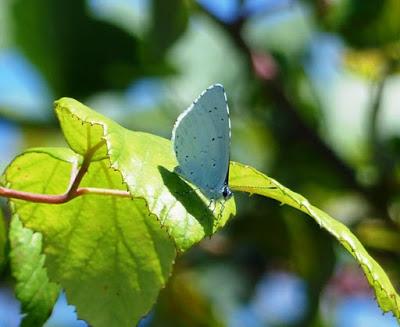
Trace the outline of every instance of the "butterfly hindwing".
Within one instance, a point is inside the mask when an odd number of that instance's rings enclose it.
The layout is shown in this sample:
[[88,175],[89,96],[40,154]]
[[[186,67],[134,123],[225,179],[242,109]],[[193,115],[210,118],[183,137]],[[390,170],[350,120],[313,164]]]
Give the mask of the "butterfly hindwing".
[[179,173],[185,178],[200,188],[203,193],[208,197],[212,199],[216,199],[222,196],[222,190],[226,182],[229,164],[230,140],[230,126],[229,111],[224,90],[222,85],[217,84],[210,87],[203,92],[186,111],[179,116],[172,133],[172,140],[174,149],[179,165]]

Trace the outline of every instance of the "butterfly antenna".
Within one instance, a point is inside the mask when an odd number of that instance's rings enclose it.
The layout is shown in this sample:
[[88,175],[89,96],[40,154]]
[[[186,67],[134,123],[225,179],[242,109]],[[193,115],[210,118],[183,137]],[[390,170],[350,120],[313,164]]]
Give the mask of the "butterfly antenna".
[[222,215],[225,209],[225,204],[227,200],[223,199],[225,200],[221,201],[221,209],[219,213],[217,219],[218,217],[218,222],[222,217]]

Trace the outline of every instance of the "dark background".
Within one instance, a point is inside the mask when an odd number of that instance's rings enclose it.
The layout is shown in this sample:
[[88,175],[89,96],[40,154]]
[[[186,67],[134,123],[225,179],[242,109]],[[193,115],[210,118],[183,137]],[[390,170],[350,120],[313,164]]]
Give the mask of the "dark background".
[[[223,83],[227,92],[232,118],[232,159],[253,166],[307,197],[310,201],[350,227],[389,274],[396,287],[399,277],[400,229],[400,80],[397,74],[400,55],[400,3],[396,0],[317,0],[313,1],[257,0],[236,1],[144,0],[0,0],[0,164],[2,168],[26,147],[65,145],[52,109],[52,102],[62,96],[74,97],[130,129],[146,131],[169,138],[175,119],[203,89],[214,83]],[[178,259],[173,276],[150,315],[142,322],[142,326],[308,326],[369,327],[398,325],[390,314],[382,315],[359,267],[337,242],[305,215],[267,199],[237,194],[238,214],[223,231],[199,244]],[[13,327],[19,324],[19,307],[13,298],[10,281],[0,283],[0,326]],[[65,298],[61,297],[47,326],[85,326],[74,318],[73,308],[66,305]]]

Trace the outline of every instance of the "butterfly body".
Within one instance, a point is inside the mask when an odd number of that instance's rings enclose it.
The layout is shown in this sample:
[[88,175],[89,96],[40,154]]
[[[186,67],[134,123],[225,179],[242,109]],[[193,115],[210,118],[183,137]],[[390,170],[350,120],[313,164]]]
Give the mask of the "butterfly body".
[[228,199],[232,194],[228,186],[231,130],[228,105],[226,95],[223,86],[219,84],[215,84],[206,89],[193,103],[190,107],[183,112],[178,118],[175,124],[172,134],[172,141],[175,154],[179,165],[176,169],[176,172],[199,188],[203,194],[213,201],[222,198]]

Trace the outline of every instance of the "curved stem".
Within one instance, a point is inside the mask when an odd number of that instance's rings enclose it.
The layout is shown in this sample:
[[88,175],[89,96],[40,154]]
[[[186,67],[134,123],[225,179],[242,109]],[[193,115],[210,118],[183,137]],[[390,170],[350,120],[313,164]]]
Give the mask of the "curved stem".
[[71,184],[68,191],[65,193],[70,196],[71,196],[75,193],[79,186],[85,174],[86,174],[89,167],[91,161],[94,155],[99,148],[105,144],[105,140],[102,140],[88,150],[84,157],[84,159],[81,166],[75,176],[74,176]]
[[10,198],[19,199],[31,202],[42,203],[55,204],[59,204],[64,203],[70,200],[67,194],[56,195],[44,194],[40,194],[22,191],[11,189],[4,187],[0,187],[0,196]]
[[41,194],[22,191],[11,189],[4,187],[0,187],[0,196],[10,198],[18,199],[36,203],[59,204],[65,203],[79,196],[86,195],[107,195],[130,198],[131,194],[127,191],[116,189],[91,188],[89,187],[77,188],[74,192],[70,194],[66,193],[58,195],[54,194]]
[[78,188],[84,176],[87,172],[91,161],[96,151],[104,145],[104,141],[101,141],[89,149],[85,156],[81,166],[77,172],[75,168],[72,169],[71,183],[67,191],[63,194],[40,194],[16,190],[4,187],[0,187],[0,196],[10,198],[18,199],[36,203],[59,204],[65,203],[79,196],[91,194],[96,195],[109,195],[123,197],[131,197],[131,194],[127,191],[116,189],[112,189],[84,187]]

